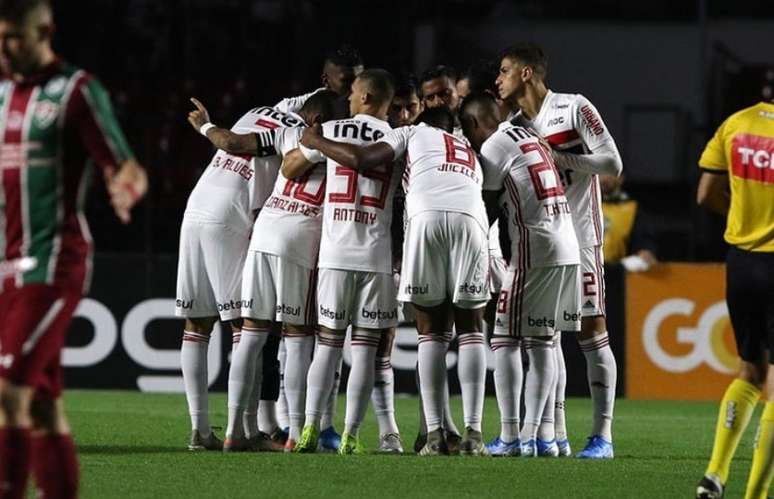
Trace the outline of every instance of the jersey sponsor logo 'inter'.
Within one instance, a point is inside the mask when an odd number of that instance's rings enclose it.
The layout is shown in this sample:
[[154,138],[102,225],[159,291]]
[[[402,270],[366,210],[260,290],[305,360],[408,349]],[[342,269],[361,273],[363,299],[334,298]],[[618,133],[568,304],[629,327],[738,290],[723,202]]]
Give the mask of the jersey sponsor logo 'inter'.
[[770,184],[774,184],[774,139],[750,134],[739,134],[734,137],[732,147],[732,172],[734,176],[741,178]]

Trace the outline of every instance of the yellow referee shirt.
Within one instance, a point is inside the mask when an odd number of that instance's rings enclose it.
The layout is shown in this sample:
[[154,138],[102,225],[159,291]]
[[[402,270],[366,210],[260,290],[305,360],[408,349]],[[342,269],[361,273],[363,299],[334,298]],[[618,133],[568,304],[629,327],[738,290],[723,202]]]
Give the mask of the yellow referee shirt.
[[733,114],[721,124],[701,155],[698,166],[711,172],[728,172],[731,198],[725,235],[725,240],[730,244],[747,251],[774,252],[774,104],[763,102]]

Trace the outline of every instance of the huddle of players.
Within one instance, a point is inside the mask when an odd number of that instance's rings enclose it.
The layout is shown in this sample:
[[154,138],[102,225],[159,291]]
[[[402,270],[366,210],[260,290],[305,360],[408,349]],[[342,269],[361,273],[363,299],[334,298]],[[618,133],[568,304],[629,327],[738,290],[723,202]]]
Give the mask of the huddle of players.
[[[324,89],[248,112],[230,131],[212,125],[203,106],[189,115],[189,122],[219,148],[190,197],[182,227],[176,313],[186,318],[182,360],[193,429],[190,449],[221,447],[206,422],[207,342],[214,320],[243,321],[229,372],[229,419],[223,450],[265,449],[244,412],[254,406],[261,375],[261,349],[280,326],[284,342],[284,391],[289,429],[285,449],[304,453],[317,450],[324,425],[321,420],[335,386],[347,329],[351,325],[351,361],[344,432],[338,449],[343,455],[363,452],[358,433],[372,393],[380,429],[382,452],[403,452],[392,405],[390,352],[398,317],[398,301],[409,303],[418,328],[418,373],[424,426],[416,450],[423,455],[439,455],[455,450],[467,455],[570,456],[564,420],[564,365],[558,331],[576,331],[586,358],[594,409],[593,433],[579,458],[613,458],[611,429],[616,369],[605,328],[599,174],[620,173],[621,162],[614,142],[593,106],[581,95],[551,93],[545,86],[546,59],[540,47],[524,43],[504,50],[496,82],[474,71],[459,81],[441,67],[422,76],[419,97],[404,89],[396,95],[393,77],[385,70],[340,65],[330,56],[323,70]],[[501,434],[485,446],[481,433],[486,368],[484,323],[486,304],[496,308],[490,344],[496,358],[495,383],[501,418]],[[460,440],[449,413],[445,357],[454,331],[459,339],[458,372],[462,394],[464,430]],[[497,218],[502,220],[511,242],[507,268],[499,250]],[[399,191],[405,195],[404,224],[393,220],[393,201]],[[331,121],[348,93],[349,118]],[[392,238],[404,225],[401,261]],[[526,379],[522,370],[522,348],[530,359]],[[525,419],[520,426],[521,385],[524,389]],[[392,270],[400,273],[397,294]],[[461,103],[457,88],[468,94]]]

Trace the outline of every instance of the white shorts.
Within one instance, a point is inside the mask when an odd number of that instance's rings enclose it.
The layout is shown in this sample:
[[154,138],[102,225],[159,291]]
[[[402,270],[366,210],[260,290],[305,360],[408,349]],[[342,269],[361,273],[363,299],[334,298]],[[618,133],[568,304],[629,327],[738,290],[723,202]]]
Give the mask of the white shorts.
[[272,254],[250,251],[247,256],[242,277],[242,293],[243,301],[242,317],[259,320],[273,321],[302,326],[312,326],[316,324],[316,308],[315,297],[317,270],[307,268]]
[[404,241],[401,279],[398,295],[399,300],[427,307],[439,305],[449,297],[455,306],[472,309],[484,306],[490,298],[488,243],[487,234],[473,217],[461,213],[438,211],[426,211],[416,215],[409,220]]
[[372,329],[383,329],[397,326],[397,301],[393,274],[320,268],[318,277],[317,298],[319,304],[318,323],[330,329],[345,330],[350,323],[356,327]]
[[497,308],[494,334],[520,337],[525,336],[551,336],[557,331],[576,331],[580,329],[581,314],[580,309],[580,270],[578,265],[531,268],[525,272],[513,269],[509,270],[510,283],[501,290]]
[[604,263],[603,246],[594,246],[580,249],[581,269],[582,274],[581,285],[581,311],[583,317],[605,316],[605,296]]
[[194,318],[219,316],[223,320],[232,320],[240,317],[241,305],[240,297],[242,270],[249,242],[249,234],[243,233],[223,224],[188,220],[184,218],[181,227],[175,305],[175,315],[179,317]]
[[491,294],[499,294],[499,293],[503,286],[507,282],[508,266],[506,260],[502,257],[494,257],[490,256],[489,262],[490,268],[490,290]]

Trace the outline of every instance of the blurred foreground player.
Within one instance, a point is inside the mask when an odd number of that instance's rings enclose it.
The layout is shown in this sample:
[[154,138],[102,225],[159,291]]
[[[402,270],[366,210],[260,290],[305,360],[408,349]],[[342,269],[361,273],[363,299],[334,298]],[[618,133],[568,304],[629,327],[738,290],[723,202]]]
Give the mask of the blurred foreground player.
[[721,124],[703,152],[698,164],[703,170],[698,186],[697,201],[704,208],[727,217],[727,226],[724,237],[730,248],[727,255],[726,280],[726,298],[741,363],[737,378],[728,386],[720,405],[711,460],[697,488],[696,498],[712,499],[722,497],[728,478],[731,461],[764,387],[766,402],[761,416],[746,493],[746,498],[765,498],[774,474],[774,370],[770,368],[774,338],[774,103],[762,102],[734,114]]
[[89,284],[91,265],[91,240],[83,212],[85,189],[88,181],[87,160],[92,159],[102,170],[114,210],[123,224],[130,221],[129,210],[147,191],[146,172],[137,164],[116,121],[106,91],[93,76],[60,60],[50,48],[54,26],[50,4],[44,0],[5,0],[0,3],[0,69],[8,79],[0,82],[0,172],[0,262],[33,261],[37,264],[0,281],[0,485],[0,498],[24,498],[28,473],[33,472],[41,498],[72,498],[78,495],[78,467],[76,453],[62,401],[62,371],[59,358],[71,318]]

